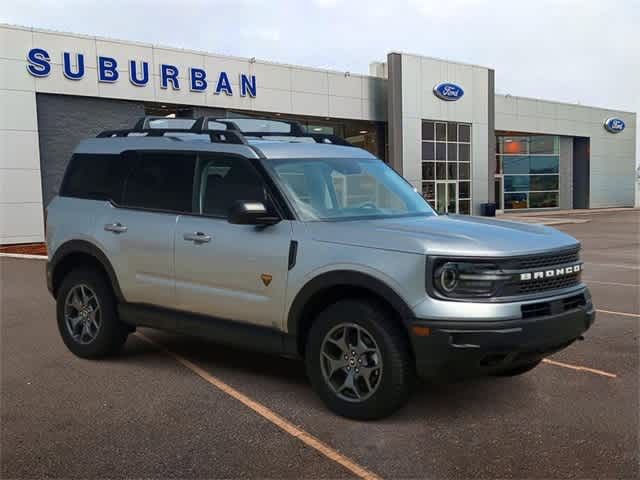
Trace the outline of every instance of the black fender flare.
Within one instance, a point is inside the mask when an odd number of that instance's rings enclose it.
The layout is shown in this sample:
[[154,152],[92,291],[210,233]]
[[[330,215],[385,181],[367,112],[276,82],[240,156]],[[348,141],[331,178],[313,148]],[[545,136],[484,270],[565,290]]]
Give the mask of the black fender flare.
[[114,269],[106,255],[101,249],[91,242],[84,240],[69,240],[61,245],[56,251],[51,260],[47,262],[47,282],[50,293],[55,296],[55,291],[58,286],[53,284],[57,268],[71,255],[80,253],[88,255],[94,258],[102,267],[107,275],[115,295],[119,302],[124,302],[125,300],[122,292]]
[[306,283],[297,294],[289,310],[287,321],[287,330],[289,335],[297,336],[299,332],[299,327],[302,321],[302,313],[309,300],[319,292],[335,287],[356,287],[367,290],[376,296],[383,298],[400,316],[405,326],[413,316],[412,309],[395,290],[382,281],[370,275],[361,272],[348,270],[338,270],[321,274]]

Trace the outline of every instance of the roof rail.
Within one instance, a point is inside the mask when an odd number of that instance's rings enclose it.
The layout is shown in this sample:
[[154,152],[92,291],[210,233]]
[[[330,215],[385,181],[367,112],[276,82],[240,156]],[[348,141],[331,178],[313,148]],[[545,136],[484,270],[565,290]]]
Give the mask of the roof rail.
[[[243,135],[239,132],[227,129],[212,129],[208,128],[208,123],[204,120],[209,117],[202,117],[198,119],[180,118],[176,119],[156,116],[145,116],[137,121],[133,128],[129,129],[111,130],[107,130],[98,134],[96,138],[123,137],[127,137],[132,134],[149,137],[159,137],[174,133],[191,134],[198,134],[209,135],[210,141],[214,143],[222,143],[243,144],[247,143]],[[161,120],[166,120],[168,124],[174,119],[178,123],[182,123],[182,127],[157,128],[152,126],[152,122]],[[188,123],[188,126],[183,124]]]
[[[170,118],[159,116],[146,116],[139,119],[132,129],[108,130],[98,133],[97,138],[126,137],[132,134],[151,137],[158,137],[173,133],[209,135],[211,142],[218,143],[247,144],[246,137],[260,138],[279,137],[277,138],[289,137],[293,142],[297,138],[307,138],[312,139],[317,143],[327,143],[344,146],[353,146],[352,144],[337,135],[306,132],[298,122],[255,117],[229,118],[221,118],[205,116],[196,119],[190,118]],[[237,121],[246,119],[257,120],[268,120],[289,125],[291,131],[285,132],[244,131],[238,126]],[[153,127],[152,123],[166,121],[168,127]],[[172,122],[181,126],[173,127],[169,126]],[[225,128],[209,128],[213,125]]]

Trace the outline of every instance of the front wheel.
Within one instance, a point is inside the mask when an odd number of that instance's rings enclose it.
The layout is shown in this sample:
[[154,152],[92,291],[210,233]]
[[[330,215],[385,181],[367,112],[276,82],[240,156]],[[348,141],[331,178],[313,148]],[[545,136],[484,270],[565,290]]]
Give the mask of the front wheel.
[[319,314],[314,323],[308,337],[306,352],[306,363],[308,375],[314,389],[329,408],[337,414],[354,419],[375,419],[389,415],[406,403],[413,378],[413,365],[406,335],[387,311],[374,303],[361,300],[344,300],[331,305]]

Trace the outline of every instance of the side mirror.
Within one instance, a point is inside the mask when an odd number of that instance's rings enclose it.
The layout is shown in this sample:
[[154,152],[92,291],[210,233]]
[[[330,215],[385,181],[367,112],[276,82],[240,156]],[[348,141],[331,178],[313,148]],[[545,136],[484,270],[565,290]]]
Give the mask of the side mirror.
[[267,226],[278,223],[281,219],[277,216],[272,215],[268,213],[267,208],[262,202],[238,201],[234,205],[230,210],[228,217],[228,222],[232,224],[245,225]]

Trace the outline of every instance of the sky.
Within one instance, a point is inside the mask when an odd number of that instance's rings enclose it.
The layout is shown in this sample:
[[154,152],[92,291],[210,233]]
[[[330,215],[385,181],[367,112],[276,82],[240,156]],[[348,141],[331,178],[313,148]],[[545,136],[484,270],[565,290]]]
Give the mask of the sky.
[[[122,39],[307,66],[367,74],[370,61],[384,61],[388,52],[399,51],[487,66],[496,69],[496,92],[640,112],[640,0],[367,0],[191,0],[187,1],[109,0],[94,1],[66,0],[15,0],[3,2],[0,12],[0,22]],[[640,132],[635,156],[640,157]]]

